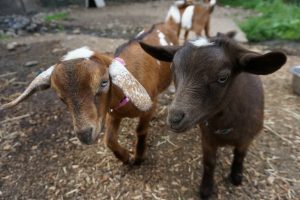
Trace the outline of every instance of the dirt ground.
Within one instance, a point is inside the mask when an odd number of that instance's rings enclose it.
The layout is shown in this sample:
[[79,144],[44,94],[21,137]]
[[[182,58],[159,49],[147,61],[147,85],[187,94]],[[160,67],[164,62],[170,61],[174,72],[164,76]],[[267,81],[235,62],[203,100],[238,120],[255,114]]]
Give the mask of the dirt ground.
[[[166,125],[167,106],[171,101],[172,95],[169,91],[160,95],[158,108],[149,130],[147,160],[140,167],[128,167],[119,162],[104,145],[101,138],[98,144],[88,146],[80,144],[74,134],[70,117],[64,104],[60,102],[52,90],[42,92],[36,93],[25,102],[10,110],[0,111],[0,199],[134,199],[164,199],[168,200],[179,199],[198,199],[198,191],[202,173],[200,129],[196,128],[181,134],[176,134],[169,131]],[[227,179],[230,167],[232,148],[220,148],[215,176],[216,192],[212,199],[241,199],[246,200],[259,199],[300,199],[300,98],[294,94],[291,88],[292,77],[288,71],[290,67],[300,63],[300,57],[296,55],[289,55],[287,64],[273,75],[262,77],[265,90],[265,129],[256,139],[252,145],[246,158],[243,186],[233,187]],[[10,41],[0,41],[0,104],[7,102],[17,96],[39,72],[55,63],[67,50],[87,44],[101,51],[112,51],[144,25],[148,25],[162,20],[170,2],[136,3],[128,5],[117,5],[105,8],[106,18],[101,13],[97,15],[98,10],[84,10],[79,13],[72,12],[71,19],[65,22],[81,28],[83,34],[73,35],[65,33],[41,35],[33,37],[21,37],[13,40],[21,44],[15,51],[8,51],[5,46]],[[126,118],[122,123],[120,134],[120,143],[132,150],[135,138],[134,131],[138,121]],[[273,45],[245,44],[251,49],[262,52],[272,49]],[[220,8],[226,16],[235,17],[244,13],[240,10]],[[25,67],[24,63],[34,60],[39,61],[37,66]],[[98,38],[97,31],[102,32],[106,38]],[[222,16],[222,11],[216,15]]]

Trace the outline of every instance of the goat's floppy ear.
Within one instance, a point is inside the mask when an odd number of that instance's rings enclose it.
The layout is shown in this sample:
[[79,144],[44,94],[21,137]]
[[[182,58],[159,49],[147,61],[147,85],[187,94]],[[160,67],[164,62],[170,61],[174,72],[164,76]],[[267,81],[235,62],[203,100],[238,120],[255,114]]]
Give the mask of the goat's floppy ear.
[[109,72],[111,79],[113,83],[114,84],[119,87],[130,100],[139,110],[146,111],[150,109],[152,105],[152,101],[149,95],[144,87],[138,81],[127,69],[125,66],[125,62],[120,58],[116,58],[112,60],[112,62],[109,67]]
[[276,71],[282,67],[285,63],[287,59],[286,55],[284,53],[280,52],[272,52],[262,55],[252,52],[246,52],[241,55],[238,62],[242,68],[242,72],[243,71],[259,75],[265,75],[270,74]]
[[149,54],[155,58],[162,61],[172,62],[174,56],[177,51],[180,47],[181,46],[152,46],[147,44],[143,42],[139,42],[142,48]]
[[54,65],[52,66],[43,72],[38,75],[30,84],[21,95],[12,101],[8,103],[1,106],[0,109],[5,109],[10,108],[15,106],[19,103],[23,101],[30,96],[36,92],[36,91],[48,89],[50,86],[50,77],[55,67]]

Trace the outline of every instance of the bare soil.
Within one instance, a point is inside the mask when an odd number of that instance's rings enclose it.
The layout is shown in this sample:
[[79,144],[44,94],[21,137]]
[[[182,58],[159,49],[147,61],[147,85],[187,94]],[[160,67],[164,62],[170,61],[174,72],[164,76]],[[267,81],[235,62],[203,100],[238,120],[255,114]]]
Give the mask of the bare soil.
[[[53,91],[49,90],[35,94],[23,103],[10,110],[0,111],[0,199],[160,199],[170,200],[177,199],[198,199],[198,191],[202,173],[202,160],[200,132],[198,127],[181,134],[176,134],[169,131],[166,125],[167,106],[172,101],[172,94],[168,91],[160,95],[158,108],[149,130],[147,157],[146,161],[139,167],[131,167],[121,164],[105,146],[101,138],[98,144],[88,146],[80,144],[73,132],[71,120],[64,104],[60,102]],[[243,186],[235,187],[227,180],[232,157],[231,153],[232,149],[228,147],[219,149],[215,176],[216,192],[212,199],[241,199],[246,200],[259,199],[300,199],[300,98],[294,94],[291,88],[292,76],[288,73],[289,67],[300,64],[300,57],[289,55],[287,64],[280,70],[272,75],[262,77],[265,90],[265,128],[252,145],[246,158]],[[95,36],[65,36],[39,36],[41,40],[28,40],[28,37],[16,39],[24,45],[11,52],[6,49],[6,42],[0,42],[0,104],[6,103],[18,95],[40,71],[50,66],[69,49],[78,45],[91,44],[95,42]],[[142,4],[137,3],[126,6],[120,6],[119,13],[111,12],[111,16],[105,19],[109,23],[111,19],[119,20],[118,24],[126,29],[129,25],[122,23],[132,20],[132,24],[154,23],[166,13],[165,7],[159,8],[160,1]],[[132,150],[135,139],[134,132],[138,120],[126,119],[122,123],[120,134],[120,141],[123,145]],[[98,49],[102,51],[110,47],[107,51],[111,51],[123,41],[99,38],[101,44]],[[273,46],[251,45],[246,45],[254,50],[264,52]],[[39,62],[37,66],[25,67],[24,63],[35,59]],[[82,22],[76,21],[79,27],[87,25],[82,14]],[[96,13],[91,17],[86,10],[87,19],[97,18]],[[147,15],[148,19],[142,19],[137,13]],[[62,49],[53,54],[52,49]],[[68,41],[67,37],[75,37]]]

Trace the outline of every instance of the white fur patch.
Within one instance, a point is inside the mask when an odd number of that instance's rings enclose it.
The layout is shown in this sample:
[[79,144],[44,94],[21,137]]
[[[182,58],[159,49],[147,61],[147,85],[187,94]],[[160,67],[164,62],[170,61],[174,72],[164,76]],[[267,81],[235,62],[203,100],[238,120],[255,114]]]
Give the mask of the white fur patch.
[[168,44],[166,40],[165,41],[165,37],[164,33],[163,33],[159,31],[158,30],[158,34],[160,45],[163,46],[167,46]]
[[193,5],[189,6],[188,6],[183,13],[181,23],[182,28],[186,29],[190,29],[192,26],[192,21],[194,13],[194,10],[195,6]]
[[210,42],[207,38],[203,37],[198,38],[197,40],[189,41],[190,43],[197,47],[210,46],[214,44],[215,43]]
[[159,60],[156,60],[157,64],[160,65],[161,64]]
[[117,60],[113,60],[109,67],[109,73],[113,83],[117,86],[118,86],[137,108],[143,111],[146,111],[150,109],[152,105],[152,101],[149,95],[146,90],[135,78],[127,69],[126,67]]
[[84,58],[89,58],[93,56],[94,55],[94,51],[92,51],[89,49],[90,48],[85,46],[80,48],[79,48],[69,52],[64,56],[62,57],[61,61],[65,61],[70,60]]
[[49,68],[38,75],[39,76],[45,78],[50,78],[51,75],[55,67],[55,65],[54,65],[50,67]]
[[211,0],[210,2],[210,6],[214,6],[215,5],[217,1],[215,0]]
[[177,6],[173,5],[170,7],[165,20],[166,22],[170,20],[171,19],[173,19],[176,24],[179,24],[180,22],[180,12]]

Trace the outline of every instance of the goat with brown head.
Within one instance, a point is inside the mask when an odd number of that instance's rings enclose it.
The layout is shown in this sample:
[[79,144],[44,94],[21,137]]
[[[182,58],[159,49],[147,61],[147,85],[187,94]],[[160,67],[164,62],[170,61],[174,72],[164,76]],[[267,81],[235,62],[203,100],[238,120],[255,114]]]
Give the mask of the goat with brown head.
[[202,132],[203,165],[204,171],[200,191],[203,198],[209,197],[212,193],[213,189],[213,174],[216,163],[216,153],[219,146],[229,145],[234,146],[234,158],[231,167],[230,179],[234,185],[240,185],[242,181],[243,161],[249,146],[255,136],[259,133],[263,126],[264,95],[262,85],[258,75],[266,75],[274,72],[283,66],[286,61],[286,56],[280,52],[273,52],[262,54],[250,51],[238,45],[234,40],[230,39],[223,35],[209,40],[204,38],[194,41],[186,42],[184,46],[180,47],[165,47],[151,46],[141,43],[144,50],[156,58],[165,61],[173,61],[172,66],[172,71],[176,89],[175,97],[170,106],[168,114],[168,123],[171,129],[176,132],[183,132],[199,124]]
[[[24,100],[38,90],[53,88],[58,96],[66,105],[71,114],[73,121],[74,129],[80,141],[86,144],[91,144],[96,142],[104,125],[106,113],[108,112],[111,99],[112,86],[117,87],[127,95],[136,108],[145,111],[149,110],[152,105],[151,99],[142,85],[125,69],[119,65],[112,65],[110,63],[119,62],[106,55],[95,52],[86,47],[84,47],[70,52],[62,58],[59,62],[37,76],[20,96],[11,102],[1,106],[2,109],[11,108]],[[130,87],[123,82],[131,82]]]
[[174,29],[174,23],[167,22],[154,25],[149,31],[143,31],[134,39],[120,46],[116,51],[114,59],[107,55],[95,52],[85,47],[70,52],[61,59],[61,61],[36,77],[22,95],[10,103],[3,105],[2,108],[7,108],[12,107],[24,100],[29,96],[39,89],[53,88],[58,96],[67,106],[72,116],[75,130],[80,140],[87,145],[96,142],[104,123],[106,124],[105,137],[105,142],[119,160],[125,163],[130,163],[130,159],[129,152],[118,143],[118,131],[121,120],[125,117],[139,117],[140,119],[136,132],[137,138],[135,155],[132,161],[137,164],[141,163],[145,159],[146,139],[149,122],[155,109],[157,95],[167,88],[171,81],[170,62],[161,62],[155,59],[143,51],[137,40],[142,40],[150,44],[157,45],[174,45],[178,44],[177,32]]

